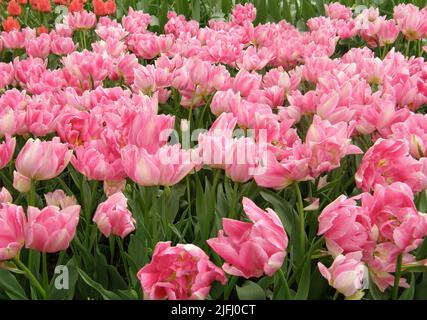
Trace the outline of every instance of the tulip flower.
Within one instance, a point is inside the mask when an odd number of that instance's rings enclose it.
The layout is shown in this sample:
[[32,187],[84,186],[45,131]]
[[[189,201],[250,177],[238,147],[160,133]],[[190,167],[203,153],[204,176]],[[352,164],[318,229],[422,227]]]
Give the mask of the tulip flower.
[[243,209],[252,222],[246,222],[223,218],[223,226],[224,230],[220,230],[217,238],[207,240],[210,247],[225,260],[223,267],[224,271],[229,274],[245,278],[260,277],[264,274],[271,276],[282,266],[286,255],[286,250],[288,243],[287,235],[279,218],[275,212],[271,209],[263,210],[258,207],[249,199],[245,197],[243,200]]
[[127,208],[127,200],[122,192],[117,192],[109,197],[106,201],[99,204],[94,216],[93,219],[104,236],[108,237],[111,235],[116,235],[122,238],[126,237],[130,233],[135,230],[135,224],[136,222],[131,213]]
[[24,240],[25,238],[24,233],[26,222],[25,213],[24,215],[23,207],[8,203],[0,203],[0,261],[8,260],[13,258],[17,255],[24,244]]
[[179,145],[167,146],[162,147],[154,154],[150,154],[143,148],[139,148],[133,145],[129,145],[122,149],[122,160],[125,172],[134,181],[140,185],[145,186],[150,186],[159,185],[170,186],[176,184],[192,171],[195,165],[191,158],[191,150],[182,150]]
[[151,262],[140,269],[137,275],[143,289],[145,298],[152,300],[162,300],[166,299],[171,300],[202,300],[206,298],[211,288],[212,282],[218,281],[224,285],[227,281],[223,271],[209,260],[209,257],[198,247],[192,244],[179,244],[174,247],[171,246],[171,242],[158,242],[155,248]]
[[22,192],[28,191],[28,184],[22,185],[20,181],[41,180],[49,180],[59,175],[63,171],[70,161],[72,154],[72,150],[69,150],[67,145],[60,143],[58,136],[49,141],[42,141],[38,139],[29,138],[17,157],[15,165],[17,170],[14,173],[14,185]]
[[35,207],[29,206],[27,211],[28,221],[27,227],[25,233],[25,243],[27,248],[39,251],[41,252],[52,253],[67,249],[75,235],[77,226],[79,219],[80,209],[80,205],[71,205],[61,210],[56,206],[47,206],[41,210]]
[[348,298],[356,295],[358,291],[364,289],[364,283],[367,278],[367,269],[364,263],[360,261],[362,254],[361,252],[353,252],[355,253],[350,253],[344,256],[342,255],[337,256],[330,268],[326,268],[323,264],[319,262],[318,265],[319,270],[322,275],[329,283],[332,286]]

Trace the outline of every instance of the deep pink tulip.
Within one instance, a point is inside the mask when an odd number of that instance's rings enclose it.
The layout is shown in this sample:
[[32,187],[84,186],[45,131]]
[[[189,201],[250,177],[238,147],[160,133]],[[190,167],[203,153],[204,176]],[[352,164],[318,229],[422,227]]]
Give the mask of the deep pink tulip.
[[271,209],[263,210],[256,206],[254,202],[247,198],[243,198],[243,209],[252,222],[246,222],[223,218],[223,226],[224,230],[220,230],[217,238],[207,240],[210,247],[225,260],[223,267],[224,271],[232,275],[248,278],[255,277],[260,277],[264,274],[271,276],[281,267],[285,259],[288,240],[286,233],[280,220],[276,213]]
[[340,254],[346,254],[350,252],[370,250],[375,246],[375,230],[367,210],[357,205],[355,198],[346,198],[343,194],[323,209],[318,219],[319,224],[318,235],[324,235],[327,248],[332,255],[336,256]]
[[227,281],[223,271],[209,260],[209,257],[198,247],[192,244],[179,244],[171,248],[171,242],[158,242],[155,248],[151,262],[140,269],[137,275],[143,289],[145,298],[152,300],[185,300],[189,299],[194,300],[202,300],[206,298],[210,291],[213,282],[218,281],[224,285]]
[[17,255],[24,244],[24,240],[25,238],[24,233],[26,222],[25,213],[24,215],[23,207],[8,203],[1,203],[0,206],[0,261],[2,261],[11,259]]
[[403,140],[385,139],[378,139],[374,145],[366,152],[358,169],[355,176],[356,185],[364,191],[368,191],[374,188],[375,184],[387,185],[396,182],[403,182],[409,185],[415,193],[427,188],[427,177],[423,163],[413,158],[409,154],[409,149],[407,144]]

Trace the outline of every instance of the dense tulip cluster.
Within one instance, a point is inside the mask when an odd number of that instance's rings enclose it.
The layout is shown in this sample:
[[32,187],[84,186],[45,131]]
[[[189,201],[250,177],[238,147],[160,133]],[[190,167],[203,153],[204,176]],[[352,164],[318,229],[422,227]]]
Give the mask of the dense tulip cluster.
[[[23,5],[42,13],[51,12],[51,1],[10,1],[0,38],[0,54],[10,54],[12,59],[0,63],[0,180],[6,187],[0,191],[0,262],[14,259],[19,267],[21,248],[50,253],[84,247],[99,254],[102,240],[92,224],[109,240],[111,261],[115,261],[115,244],[120,248],[120,260],[130,283],[136,279],[128,270],[140,269],[137,275],[146,299],[206,299],[215,280],[228,287],[225,274],[246,279],[279,276],[281,285],[292,295],[286,280],[290,270],[313,255],[322,258],[317,268],[330,285],[348,298],[361,298],[369,278],[382,291],[410,286],[400,271],[427,264],[416,252],[427,235],[427,216],[419,206],[427,191],[427,117],[422,111],[427,102],[427,64],[422,57],[408,56],[391,47],[398,40],[412,42],[421,49],[427,34],[427,9],[404,3],[395,7],[392,18],[381,16],[378,9],[368,8],[357,14],[337,2],[325,6],[326,16],[308,19],[308,31],[301,31],[286,21],[255,25],[256,9],[252,4],[237,5],[228,21],[211,19],[206,27],[170,11],[163,35],[150,31],[151,15],[131,8],[119,22],[111,17],[116,11],[115,0],[93,1],[93,12],[85,11],[86,0],[54,1],[68,7],[69,13],[49,31],[20,26],[18,21]],[[174,246],[153,234],[160,227],[159,215],[182,243]],[[261,210],[251,199],[260,195],[268,201],[283,196],[280,201],[271,202],[272,209]],[[124,240],[132,247],[150,254],[151,261],[125,253]],[[309,249],[308,241],[317,235],[328,250]],[[12,187],[27,197],[22,206],[12,203]],[[179,184],[187,190],[187,200],[173,205],[174,197],[180,197]],[[189,232],[182,221],[192,221],[196,209],[199,223]],[[192,187],[204,191],[204,202],[192,199]],[[361,39],[366,46],[347,48],[344,44],[353,39]],[[326,193],[342,183],[341,195]],[[84,240],[78,237],[78,221],[82,221]],[[211,218],[198,216],[205,205]],[[195,244],[183,244],[193,231]],[[240,219],[240,202],[249,220]],[[229,205],[218,214],[220,199]],[[138,233],[151,234],[149,240],[142,241]],[[96,183],[103,182],[104,195]],[[304,209],[302,191],[308,204]]]

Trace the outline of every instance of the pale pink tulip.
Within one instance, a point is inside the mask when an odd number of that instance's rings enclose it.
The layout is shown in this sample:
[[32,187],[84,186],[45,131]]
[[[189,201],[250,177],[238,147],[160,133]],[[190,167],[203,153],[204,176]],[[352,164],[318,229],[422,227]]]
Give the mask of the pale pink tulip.
[[78,204],[76,199],[74,195],[69,196],[65,194],[66,193],[62,190],[58,189],[53,192],[50,192],[44,195],[46,202],[47,206],[55,206],[59,207],[63,209],[70,206]]
[[2,187],[2,189],[0,191],[0,203],[6,203],[4,202],[11,203],[12,203],[13,200],[11,195],[9,191],[4,187]]
[[61,210],[55,206],[48,206],[41,210],[35,207],[29,206],[27,211],[28,221],[27,227],[25,233],[25,243],[27,248],[43,252],[52,253],[65,250],[69,247],[70,243],[74,237],[76,232],[76,228],[79,220],[80,209],[80,205],[73,205]]
[[69,150],[67,145],[61,143],[58,137],[54,137],[51,141],[42,141],[38,139],[28,139],[26,143],[16,158],[16,171],[20,174],[30,179],[39,180],[49,180],[59,175],[65,168],[68,164],[72,156],[72,150]]
[[99,204],[94,216],[93,220],[97,225],[102,234],[107,237],[111,235],[116,235],[122,238],[126,237],[130,233],[135,230],[135,224],[136,222],[131,213],[127,207],[127,199],[122,192],[118,192],[110,196],[109,196],[107,200]]
[[329,283],[333,287],[339,292],[348,297],[356,295],[358,291],[363,290],[367,276],[368,271],[366,265],[361,261],[362,253],[360,252],[354,252],[346,255],[338,255],[335,259],[331,267],[327,268],[321,263],[319,261],[318,266],[319,270],[322,275]]

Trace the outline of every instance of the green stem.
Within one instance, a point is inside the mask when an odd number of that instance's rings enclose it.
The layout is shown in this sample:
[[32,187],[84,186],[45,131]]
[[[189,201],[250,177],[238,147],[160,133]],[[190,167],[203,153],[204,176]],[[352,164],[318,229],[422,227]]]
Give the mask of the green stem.
[[227,285],[224,291],[224,300],[228,300],[231,293],[238,279],[238,277],[236,276],[232,276],[230,280],[229,280]]
[[305,241],[306,237],[305,230],[305,216],[304,212],[303,203],[301,192],[298,183],[294,183],[294,187],[297,194],[297,209],[299,214],[300,222],[300,243],[301,257],[303,257],[305,252]]
[[49,284],[49,281],[47,267],[47,255],[44,251],[42,254],[42,270],[43,280],[43,284],[45,288],[48,288]]
[[280,268],[278,271],[279,276],[281,280],[284,290],[285,299],[288,300],[292,300],[292,298],[288,284],[288,283],[282,269]]
[[112,236],[109,237],[110,254],[110,264],[114,265],[115,248],[115,238]]
[[123,262],[123,266],[125,270],[126,276],[128,280],[128,282],[129,284],[131,279],[130,276],[129,269],[123,244],[123,239],[117,237],[116,241],[118,245],[121,257]]
[[191,218],[192,213],[191,200],[191,195],[190,182],[189,175],[187,175],[186,178],[186,183],[187,195],[188,209],[188,213]]
[[25,276],[26,276],[34,288],[36,288],[39,292],[44,300],[48,299],[47,298],[46,292],[41,285],[32,272],[20,261],[18,257],[15,257],[14,260],[15,264],[23,271],[24,271]]
[[27,195],[27,202],[28,206],[35,206],[36,198],[36,184],[34,180],[31,180],[31,185],[30,190]]
[[337,289],[332,299],[333,300],[337,300],[337,299],[339,295],[339,291]]
[[409,57],[409,53],[410,45],[411,41],[409,39],[406,43],[406,47],[405,56],[408,57]]
[[402,261],[403,256],[402,253],[400,253],[397,258],[395,275],[394,276],[394,285],[392,291],[392,298],[393,300],[397,300],[398,298],[398,292],[401,275]]
[[236,208],[237,204],[238,196],[239,183],[237,182],[233,182],[233,191],[232,198],[231,209],[230,218],[237,218],[236,212]]

